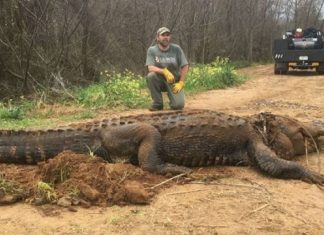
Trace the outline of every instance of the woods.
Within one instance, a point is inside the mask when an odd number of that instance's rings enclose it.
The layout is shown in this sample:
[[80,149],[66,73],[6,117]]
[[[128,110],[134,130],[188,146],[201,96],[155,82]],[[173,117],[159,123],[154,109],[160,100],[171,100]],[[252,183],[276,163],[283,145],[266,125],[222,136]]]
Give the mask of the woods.
[[156,30],[161,26],[168,26],[173,31],[173,41],[181,45],[191,63],[211,63],[217,56],[228,57],[232,60],[261,61],[270,61],[273,39],[280,36],[284,31],[298,27],[314,27],[323,30],[323,0],[169,0],[15,0],[0,0],[0,99],[41,92],[51,91],[59,94],[61,90],[76,84],[80,86],[93,83],[98,81],[100,72],[104,70],[124,71],[126,69],[139,74],[145,74],[144,63],[147,49],[154,41]]

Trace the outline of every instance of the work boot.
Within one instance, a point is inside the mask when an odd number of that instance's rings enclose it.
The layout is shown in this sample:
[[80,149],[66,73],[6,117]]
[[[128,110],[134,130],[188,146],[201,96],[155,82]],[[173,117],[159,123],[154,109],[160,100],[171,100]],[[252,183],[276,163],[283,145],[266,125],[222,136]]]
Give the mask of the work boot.
[[155,107],[151,106],[153,107],[149,108],[149,111],[153,111],[151,112],[163,110],[163,107]]

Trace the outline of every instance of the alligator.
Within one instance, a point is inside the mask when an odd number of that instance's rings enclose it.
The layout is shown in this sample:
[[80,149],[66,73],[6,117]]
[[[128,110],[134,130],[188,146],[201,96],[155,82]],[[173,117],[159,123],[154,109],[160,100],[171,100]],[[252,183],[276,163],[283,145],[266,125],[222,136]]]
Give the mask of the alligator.
[[187,110],[185,111],[167,111],[145,114],[124,116],[75,124],[53,129],[17,130],[0,130],[0,163],[36,164],[54,157],[64,150],[69,150],[79,153],[92,153],[109,160],[120,157],[127,156],[132,164],[137,164],[144,170],[160,174],[172,173],[170,174],[190,173],[192,167],[219,165],[251,165],[260,171],[272,177],[290,179],[300,179],[311,183],[324,184],[324,175],[308,169],[298,163],[288,160],[299,154],[303,154],[305,150],[305,139],[311,139],[309,150],[315,149],[321,136],[324,136],[324,124],[303,123],[294,119],[268,113],[263,113],[249,117],[239,117],[208,110]]

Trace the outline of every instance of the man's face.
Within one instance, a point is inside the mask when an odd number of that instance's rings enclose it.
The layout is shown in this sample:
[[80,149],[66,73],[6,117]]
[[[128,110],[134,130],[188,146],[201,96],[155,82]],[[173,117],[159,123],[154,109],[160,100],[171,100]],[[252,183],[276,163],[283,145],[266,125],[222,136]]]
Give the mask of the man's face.
[[169,32],[165,32],[167,33],[159,34],[157,37],[157,41],[161,46],[166,47],[170,44],[171,34]]

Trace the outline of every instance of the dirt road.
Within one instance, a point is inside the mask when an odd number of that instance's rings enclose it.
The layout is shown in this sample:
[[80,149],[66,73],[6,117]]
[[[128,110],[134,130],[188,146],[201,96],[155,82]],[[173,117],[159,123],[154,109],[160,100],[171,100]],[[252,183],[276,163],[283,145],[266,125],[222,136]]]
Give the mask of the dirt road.
[[[200,182],[181,185],[176,185],[164,190],[155,196],[151,204],[146,206],[119,206],[85,209],[79,207],[76,213],[61,208],[55,216],[45,216],[42,210],[37,207],[26,204],[19,204],[1,207],[0,218],[0,234],[324,234],[324,190],[316,186],[293,180],[281,180],[266,177],[249,168],[233,167],[214,167],[198,170],[199,173],[219,178],[212,183],[202,184]],[[207,92],[188,99],[187,108],[203,108],[215,110],[237,115],[244,115],[257,113],[261,111],[268,111],[278,114],[288,115],[304,121],[319,119],[324,121],[324,77],[310,73],[293,73],[283,76],[273,76],[273,66],[259,66],[243,69],[239,71],[253,78],[240,87]],[[317,171],[318,165],[316,154],[309,156],[309,167]],[[324,169],[324,160],[321,160],[321,168]],[[299,159],[305,165],[304,156]]]

